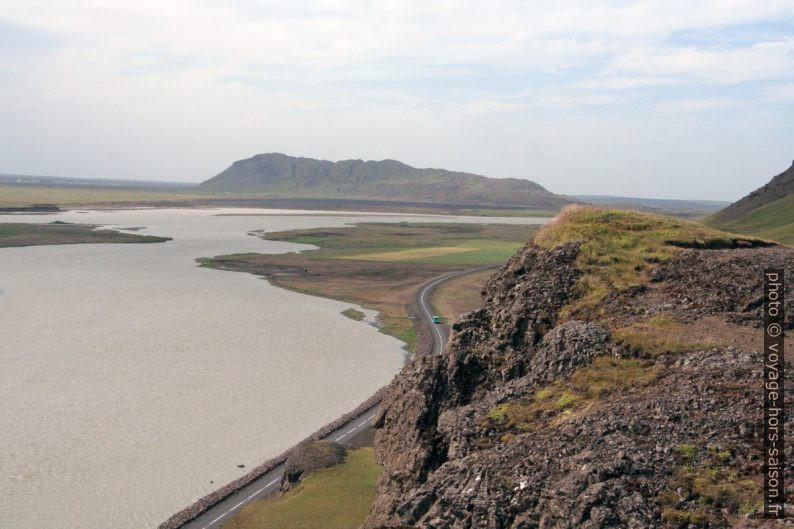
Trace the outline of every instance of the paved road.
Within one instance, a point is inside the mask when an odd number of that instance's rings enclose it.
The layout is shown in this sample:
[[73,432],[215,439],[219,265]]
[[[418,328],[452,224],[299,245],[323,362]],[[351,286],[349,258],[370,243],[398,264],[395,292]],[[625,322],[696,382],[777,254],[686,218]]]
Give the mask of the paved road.
[[[265,498],[280,490],[280,483],[285,465],[281,464],[191,521],[180,527],[184,529],[218,529],[234,514],[249,502]],[[372,407],[328,435],[325,439],[333,440],[347,446],[354,444],[357,439],[369,434],[370,427],[369,423],[376,413],[378,405]]]
[[[284,468],[283,464],[276,467],[259,478],[186,524],[182,525],[180,529],[218,529],[247,503],[270,496],[279,490]],[[433,354],[441,354],[447,342],[448,332],[446,327],[432,322],[433,313],[428,298],[437,287],[446,282],[460,276],[491,268],[485,267],[448,273],[433,280],[421,287],[417,294],[417,302],[424,318],[431,329],[433,340]],[[351,446],[358,439],[370,433],[370,421],[377,414],[378,403],[328,435],[325,439],[336,441],[345,446]]]
[[475,269],[469,269],[461,271],[448,273],[437,278],[429,282],[422,287],[417,294],[417,302],[421,312],[425,320],[430,327],[433,338],[433,348],[432,353],[438,355],[442,353],[446,345],[448,338],[448,328],[442,324],[434,324],[432,320],[433,315],[433,311],[429,301],[429,297],[436,288],[446,282],[464,275],[488,269],[493,267],[484,267]]

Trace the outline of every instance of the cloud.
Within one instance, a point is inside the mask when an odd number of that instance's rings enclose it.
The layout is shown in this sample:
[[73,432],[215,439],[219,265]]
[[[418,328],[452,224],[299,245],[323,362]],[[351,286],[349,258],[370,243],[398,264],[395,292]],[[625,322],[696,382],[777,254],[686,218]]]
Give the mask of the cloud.
[[773,102],[794,102],[794,83],[785,83],[783,84],[777,84],[766,87],[763,91],[763,94],[766,99]]
[[[601,152],[610,152],[614,160],[630,160],[615,152],[645,130],[648,144],[668,145],[667,158],[699,160],[697,149],[666,144],[673,126],[698,121],[700,151],[709,153],[709,141],[745,117],[770,116],[764,138],[780,152],[789,147],[778,137],[794,137],[791,120],[779,112],[779,104],[790,101],[794,76],[794,33],[794,3],[788,0],[644,0],[529,2],[524,0],[354,1],[350,0],[234,1],[220,3],[207,0],[71,0],[67,9],[53,0],[4,0],[0,37],[0,158],[2,171],[197,180],[252,152],[279,150],[323,157],[401,157],[414,164],[455,167],[498,176],[530,176],[525,167],[537,163],[539,172],[575,191],[576,181],[560,175],[564,169],[582,175],[581,185]],[[543,154],[575,151],[593,155],[578,168]],[[609,164],[608,174],[635,174],[638,164],[635,160]],[[734,156],[742,156],[743,141],[731,138]],[[616,131],[602,142],[605,130]]]
[[655,111],[665,114],[701,114],[715,111],[724,112],[736,107],[738,102],[732,98],[720,97],[712,98],[688,99],[666,101],[658,103],[654,106]]
[[607,70],[620,74],[678,77],[682,79],[722,84],[730,84],[750,81],[771,80],[791,77],[794,70],[794,39],[775,42],[765,42],[738,49],[652,49],[642,48],[631,51],[617,58]]

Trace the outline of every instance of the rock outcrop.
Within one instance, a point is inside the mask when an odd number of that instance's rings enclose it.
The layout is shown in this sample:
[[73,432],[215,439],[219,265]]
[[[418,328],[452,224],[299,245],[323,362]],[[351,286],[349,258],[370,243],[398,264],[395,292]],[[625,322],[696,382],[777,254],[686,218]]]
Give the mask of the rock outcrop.
[[[763,359],[760,351],[729,346],[661,351],[635,358],[610,336],[623,318],[627,324],[661,312],[659,302],[676,314],[689,314],[692,321],[705,316],[722,318],[737,332],[759,332],[752,325],[758,318],[758,269],[768,265],[794,268],[794,252],[780,247],[724,250],[685,250],[652,273],[653,281],[624,294],[608,296],[589,321],[563,320],[561,309],[577,298],[579,243],[570,243],[546,250],[530,243],[494,275],[483,292],[484,307],[456,323],[447,349],[441,357],[419,356],[412,359],[387,389],[377,422],[376,455],[385,468],[374,505],[363,528],[527,528],[560,529],[622,527],[632,528],[761,526],[757,519],[759,505]],[[792,403],[794,392],[787,390],[786,399]],[[700,291],[703,300],[692,301]]]

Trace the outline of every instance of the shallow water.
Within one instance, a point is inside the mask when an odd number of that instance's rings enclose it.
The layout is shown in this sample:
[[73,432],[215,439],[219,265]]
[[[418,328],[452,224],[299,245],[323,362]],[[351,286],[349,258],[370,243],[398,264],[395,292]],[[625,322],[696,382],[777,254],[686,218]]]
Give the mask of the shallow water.
[[[339,314],[352,305],[275,288],[255,276],[196,267],[195,258],[242,252],[280,253],[308,247],[264,240],[247,235],[247,231],[339,226],[361,220],[433,220],[427,217],[287,214],[238,216],[243,210],[130,210],[0,217],[0,222],[47,222],[57,220],[127,227],[146,226],[136,233],[174,237],[172,242],[152,244],[69,245],[0,249],[0,499],[0,528],[138,529],[152,527],[201,496],[238,477],[358,405],[391,379],[405,361],[401,343],[363,322],[356,322]],[[483,222],[481,218],[434,217],[440,221]],[[528,223],[531,219],[500,219],[512,223]]]

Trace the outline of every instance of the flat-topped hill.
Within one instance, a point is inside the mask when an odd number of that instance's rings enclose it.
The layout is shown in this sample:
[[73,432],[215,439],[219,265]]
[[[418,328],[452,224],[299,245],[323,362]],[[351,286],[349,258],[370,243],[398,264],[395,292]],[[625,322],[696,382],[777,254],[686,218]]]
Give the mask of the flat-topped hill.
[[529,180],[511,178],[497,179],[469,173],[444,170],[415,168],[395,160],[369,161],[358,160],[330,161],[288,156],[280,153],[268,153],[237,161],[224,171],[201,184],[199,188],[206,191],[257,194],[271,197],[373,199],[427,203],[484,206],[509,206],[533,208],[557,209],[573,201],[550,192],[540,185]]

